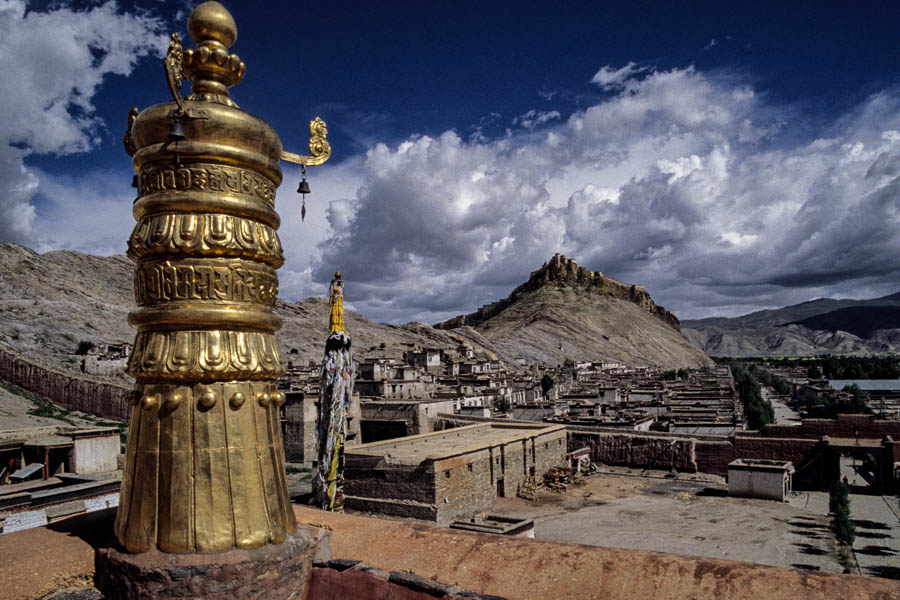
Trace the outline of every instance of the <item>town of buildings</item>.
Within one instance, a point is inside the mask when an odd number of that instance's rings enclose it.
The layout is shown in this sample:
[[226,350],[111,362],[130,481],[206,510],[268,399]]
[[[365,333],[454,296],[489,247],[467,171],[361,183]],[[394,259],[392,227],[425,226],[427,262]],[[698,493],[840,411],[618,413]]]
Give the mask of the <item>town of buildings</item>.
[[[834,419],[804,419],[795,424],[775,424],[758,431],[747,430],[740,399],[727,366],[679,373],[598,361],[534,367],[516,371],[462,343],[453,350],[409,346],[394,353],[381,347],[358,359],[355,393],[350,407],[344,504],[350,511],[418,523],[427,522],[471,531],[534,536],[534,521],[490,513],[498,498],[521,496],[547,473],[566,464],[598,464],[690,474],[711,474],[727,480],[728,495],[786,501],[794,488],[823,489],[841,473],[840,461],[849,457],[866,464],[874,487],[886,493],[894,488],[900,421],[880,418],[878,407],[889,418],[896,405],[896,388],[882,382],[868,392],[875,415],[847,415]],[[65,429],[6,432],[0,445],[4,458],[17,457],[15,485],[0,486],[5,533],[116,505],[117,479],[105,475],[120,450],[118,429]],[[287,461],[301,470],[313,464],[320,364],[292,361],[279,384],[287,397],[282,409],[282,430]],[[85,357],[85,377],[106,373],[122,356],[117,348],[97,348]],[[800,396],[805,389],[821,394],[846,395],[825,381],[810,380],[798,369],[777,373],[788,379]],[[46,373],[9,358],[4,375],[24,386],[49,381]],[[88,380],[77,384],[45,386],[44,390],[91,390]],[[94,410],[115,415],[117,409],[106,402],[93,405]]]

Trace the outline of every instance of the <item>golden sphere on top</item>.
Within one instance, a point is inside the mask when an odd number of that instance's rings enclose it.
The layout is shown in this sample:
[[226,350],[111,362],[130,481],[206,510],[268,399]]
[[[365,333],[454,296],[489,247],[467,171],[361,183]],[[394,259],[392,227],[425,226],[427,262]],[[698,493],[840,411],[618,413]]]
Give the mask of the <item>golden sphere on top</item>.
[[188,20],[188,31],[195,43],[200,43],[205,40],[215,40],[223,44],[226,48],[231,46],[235,41],[237,36],[237,28],[233,17],[223,5],[216,1],[210,0],[199,5],[193,10]]

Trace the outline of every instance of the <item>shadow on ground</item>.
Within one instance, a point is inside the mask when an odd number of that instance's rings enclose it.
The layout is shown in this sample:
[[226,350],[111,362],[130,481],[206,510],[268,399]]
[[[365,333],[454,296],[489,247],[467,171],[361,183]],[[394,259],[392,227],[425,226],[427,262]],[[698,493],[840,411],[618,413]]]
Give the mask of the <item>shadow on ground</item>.
[[874,567],[869,567],[865,569],[866,574],[873,576],[882,578],[900,580],[900,567],[888,566],[876,566]]
[[856,554],[861,554],[873,556],[892,556],[897,554],[897,552],[885,546],[868,545],[863,548],[855,550]]

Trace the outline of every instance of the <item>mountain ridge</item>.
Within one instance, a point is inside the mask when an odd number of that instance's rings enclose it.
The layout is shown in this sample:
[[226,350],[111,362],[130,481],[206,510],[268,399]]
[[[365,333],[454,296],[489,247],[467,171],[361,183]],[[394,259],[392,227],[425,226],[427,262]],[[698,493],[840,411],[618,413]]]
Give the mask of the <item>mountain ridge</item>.
[[834,353],[875,353],[900,351],[900,292],[878,298],[858,300],[822,298],[780,308],[753,312],[733,318],[719,317],[682,321],[683,334],[711,355],[725,356],[772,355],[800,355]]
[[712,360],[680,334],[679,321],[673,313],[655,304],[643,286],[622,283],[601,273],[581,267],[572,259],[556,254],[506,298],[483,306],[473,313],[464,314],[436,324],[434,328],[449,330],[465,338],[476,334],[501,355],[519,364],[559,364],[567,360],[616,362],[632,366],[649,365],[671,368],[708,366]]

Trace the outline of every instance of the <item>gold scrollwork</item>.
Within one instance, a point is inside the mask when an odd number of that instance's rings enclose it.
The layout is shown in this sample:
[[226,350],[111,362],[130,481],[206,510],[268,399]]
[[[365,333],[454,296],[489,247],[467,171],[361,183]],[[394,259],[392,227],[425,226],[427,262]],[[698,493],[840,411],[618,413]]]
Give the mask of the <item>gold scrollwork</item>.
[[323,164],[330,158],[331,152],[331,148],[327,138],[327,124],[319,117],[317,117],[309,123],[310,140],[309,147],[311,156],[304,156],[282,150],[281,159],[290,162],[307,166],[315,166]]
[[189,167],[179,168],[165,168],[154,170],[142,171],[138,178],[138,196],[159,192],[192,190],[253,196],[262,200],[270,207],[274,207],[276,187],[273,182],[255,172],[249,170],[218,165],[194,164]]
[[126,151],[129,156],[133,156],[137,149],[132,136],[132,131],[134,123],[139,115],[139,111],[137,107],[132,107],[129,111],[128,115],[126,132],[123,137],[123,144]]
[[196,214],[188,213],[155,215],[142,219],[136,226],[128,242],[128,256],[135,260],[156,254],[180,253],[189,256],[215,256],[233,258],[246,258],[260,261],[278,269],[284,261],[281,243],[274,229],[256,221],[230,215],[216,214]]
[[181,261],[174,263],[168,261],[143,263],[135,270],[134,287],[135,296],[138,306],[184,301],[198,301],[222,303],[252,303],[274,308],[277,299],[278,281],[276,273],[271,268],[241,261],[224,262],[220,260],[199,262]]
[[174,381],[221,381],[241,379],[263,380],[280,377],[284,372],[275,336],[269,333],[238,331],[200,330],[183,330],[179,331],[158,331],[138,332],[133,351],[128,364],[128,373],[139,380]]
[[184,53],[180,41],[179,33],[171,33],[169,47],[164,62],[167,84],[171,94],[179,109],[183,113],[185,109],[184,102],[179,91],[182,85],[183,73],[183,61]]

